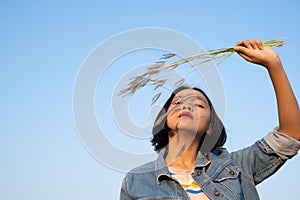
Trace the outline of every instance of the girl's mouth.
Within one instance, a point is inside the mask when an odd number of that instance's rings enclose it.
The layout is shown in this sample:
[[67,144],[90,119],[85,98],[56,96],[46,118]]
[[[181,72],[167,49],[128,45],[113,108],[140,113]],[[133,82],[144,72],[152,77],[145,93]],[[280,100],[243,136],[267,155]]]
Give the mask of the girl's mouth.
[[193,119],[193,117],[191,113],[189,112],[183,112],[181,113],[180,113],[178,117],[180,118],[185,117],[189,117],[187,118]]

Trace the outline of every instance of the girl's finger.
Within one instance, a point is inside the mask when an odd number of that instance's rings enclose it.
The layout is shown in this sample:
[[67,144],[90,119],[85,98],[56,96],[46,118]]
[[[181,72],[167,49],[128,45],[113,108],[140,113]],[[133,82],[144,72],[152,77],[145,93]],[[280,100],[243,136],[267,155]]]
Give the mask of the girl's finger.
[[254,50],[253,43],[251,40],[245,40],[247,41],[243,41],[244,46],[247,47],[247,48],[252,50],[253,48]]
[[241,46],[243,42],[244,41],[240,41],[236,43],[236,46]]
[[261,40],[256,39],[255,42],[257,46],[260,50],[263,50],[263,45],[261,41]]

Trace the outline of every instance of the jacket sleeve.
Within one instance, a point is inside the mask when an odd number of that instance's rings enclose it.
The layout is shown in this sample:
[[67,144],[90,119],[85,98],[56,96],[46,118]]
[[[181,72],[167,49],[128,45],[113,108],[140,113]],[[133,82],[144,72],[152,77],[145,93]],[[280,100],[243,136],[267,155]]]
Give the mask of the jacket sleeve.
[[275,152],[281,159],[286,160],[291,158],[296,155],[300,147],[300,141],[288,136],[285,134],[278,131],[278,127],[277,126],[274,130],[264,137],[264,139]]
[[131,198],[128,192],[127,185],[127,175],[123,180],[121,188],[120,196],[120,200],[131,200],[134,198]]
[[284,134],[278,132],[276,128],[262,139],[257,142],[251,146],[235,152],[231,153],[231,156],[236,165],[240,168],[243,176],[256,185],[275,173],[285,162],[287,159],[292,157],[297,154],[298,150],[300,147],[300,142]]

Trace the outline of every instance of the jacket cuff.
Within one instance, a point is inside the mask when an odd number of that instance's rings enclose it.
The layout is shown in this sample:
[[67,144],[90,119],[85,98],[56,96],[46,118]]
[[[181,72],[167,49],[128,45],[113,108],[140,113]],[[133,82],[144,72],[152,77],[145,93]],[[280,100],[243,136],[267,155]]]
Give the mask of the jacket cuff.
[[297,140],[285,134],[278,131],[279,127],[275,127],[273,131],[272,131],[264,137],[264,139],[266,142],[274,151],[281,159],[286,160],[291,158],[295,155],[296,155],[298,151],[300,148],[300,141]]

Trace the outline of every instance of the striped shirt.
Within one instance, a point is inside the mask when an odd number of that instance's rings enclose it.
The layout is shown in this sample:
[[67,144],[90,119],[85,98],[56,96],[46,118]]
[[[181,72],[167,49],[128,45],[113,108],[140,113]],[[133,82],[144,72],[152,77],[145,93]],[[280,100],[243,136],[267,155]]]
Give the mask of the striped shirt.
[[192,171],[190,170],[179,170],[175,168],[173,168],[169,166],[169,171],[171,172],[171,176],[180,183],[183,188],[184,189],[191,200],[209,200],[209,199],[206,194],[202,191],[201,187],[195,182],[191,175]]

